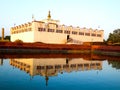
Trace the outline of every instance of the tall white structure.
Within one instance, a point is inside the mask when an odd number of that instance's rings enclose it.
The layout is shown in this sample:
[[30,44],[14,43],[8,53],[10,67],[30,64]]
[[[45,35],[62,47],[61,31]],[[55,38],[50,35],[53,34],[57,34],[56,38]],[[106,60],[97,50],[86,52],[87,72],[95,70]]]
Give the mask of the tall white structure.
[[84,27],[84,28],[69,26],[64,25],[60,25],[60,21],[59,20],[55,20],[51,19],[51,17],[50,10],[47,17],[48,18],[40,21],[32,20],[34,21],[30,22],[17,26],[11,28],[11,41],[13,42],[18,39],[23,41],[24,42],[39,42],[53,44],[64,44],[68,43],[81,44],[83,42],[103,42],[103,36],[104,32],[103,30],[99,30],[90,28],[89,29]]

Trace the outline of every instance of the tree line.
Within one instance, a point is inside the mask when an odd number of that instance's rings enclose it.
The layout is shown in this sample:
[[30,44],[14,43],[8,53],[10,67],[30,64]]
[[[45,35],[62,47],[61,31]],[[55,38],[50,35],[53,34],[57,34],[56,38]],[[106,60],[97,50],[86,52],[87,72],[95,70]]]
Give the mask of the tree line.
[[[4,40],[9,40],[10,42],[10,36],[6,36],[5,35]],[[3,37],[0,37],[0,41],[2,38]]]
[[108,43],[115,44],[119,44],[120,46],[120,29],[116,29],[112,32],[114,33],[109,33],[109,34],[108,38],[106,42]]

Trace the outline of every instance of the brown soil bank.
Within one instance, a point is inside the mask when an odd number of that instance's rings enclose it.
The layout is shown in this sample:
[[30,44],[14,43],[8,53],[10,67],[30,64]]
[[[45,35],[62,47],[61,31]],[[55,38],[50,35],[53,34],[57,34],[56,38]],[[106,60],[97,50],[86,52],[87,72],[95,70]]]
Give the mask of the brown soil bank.
[[92,45],[92,48],[90,49],[94,50],[107,51],[109,51],[120,52],[120,46],[115,46],[103,45]]
[[54,50],[57,50],[57,52],[60,51],[62,52],[62,50],[64,51],[66,50],[65,54],[66,52],[73,53],[71,52],[75,53],[78,53],[82,51],[88,50],[89,51],[93,51],[91,52],[95,51],[108,52],[115,52],[120,53],[120,46],[116,46],[102,45],[80,45],[66,44],[49,44],[35,43],[26,43],[16,42],[18,43],[14,42],[0,42],[0,50],[6,50],[4,49],[10,50],[8,49],[13,50],[18,50],[16,49],[20,50],[24,50],[22,51],[28,50],[32,51],[33,50],[40,50],[45,51],[43,50],[48,50],[47,52],[49,53],[48,51],[53,51],[54,53]]
[[0,48],[5,49],[41,49],[56,50],[90,50],[91,48],[91,46],[89,45],[77,45],[63,44],[49,44],[35,43],[23,43],[9,42],[0,42]]

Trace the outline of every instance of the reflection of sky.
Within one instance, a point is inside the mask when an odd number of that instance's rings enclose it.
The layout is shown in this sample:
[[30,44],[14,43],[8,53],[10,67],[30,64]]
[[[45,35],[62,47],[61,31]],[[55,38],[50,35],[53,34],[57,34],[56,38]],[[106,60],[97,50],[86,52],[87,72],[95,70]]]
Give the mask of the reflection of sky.
[[96,70],[78,71],[73,71],[69,73],[68,72],[64,72],[63,74],[58,73],[58,75],[56,76],[49,77],[48,84],[48,86],[45,86],[45,77],[38,75],[34,76],[33,78],[27,74],[25,73],[27,72],[22,71],[17,68],[12,68],[14,67],[9,65],[9,61],[7,58],[4,62],[2,66],[0,66],[0,90],[4,90],[9,88],[11,90],[24,90],[28,89],[32,90],[45,89],[43,90],[51,89],[49,90],[53,89],[62,90],[60,89],[69,90],[86,90],[90,89],[95,90],[95,89],[100,90],[119,90],[120,88],[120,70],[115,70],[117,69],[110,67],[112,66],[107,64],[109,63],[107,61],[103,61],[103,63],[102,70]]

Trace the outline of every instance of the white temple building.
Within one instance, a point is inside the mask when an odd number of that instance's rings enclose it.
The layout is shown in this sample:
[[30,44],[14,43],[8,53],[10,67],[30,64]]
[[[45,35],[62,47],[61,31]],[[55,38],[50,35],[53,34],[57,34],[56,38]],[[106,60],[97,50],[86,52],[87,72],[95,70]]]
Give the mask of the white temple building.
[[40,21],[34,20],[31,22],[26,23],[21,25],[15,26],[11,28],[11,41],[14,42],[16,40],[22,40],[24,42],[40,42],[50,44],[80,44],[84,42],[103,42],[103,36],[104,32],[105,31],[96,29],[88,28],[83,27],[85,28],[75,27],[71,26],[61,25],[59,20],[55,20],[51,19],[51,17],[50,10],[47,17],[48,18]]

